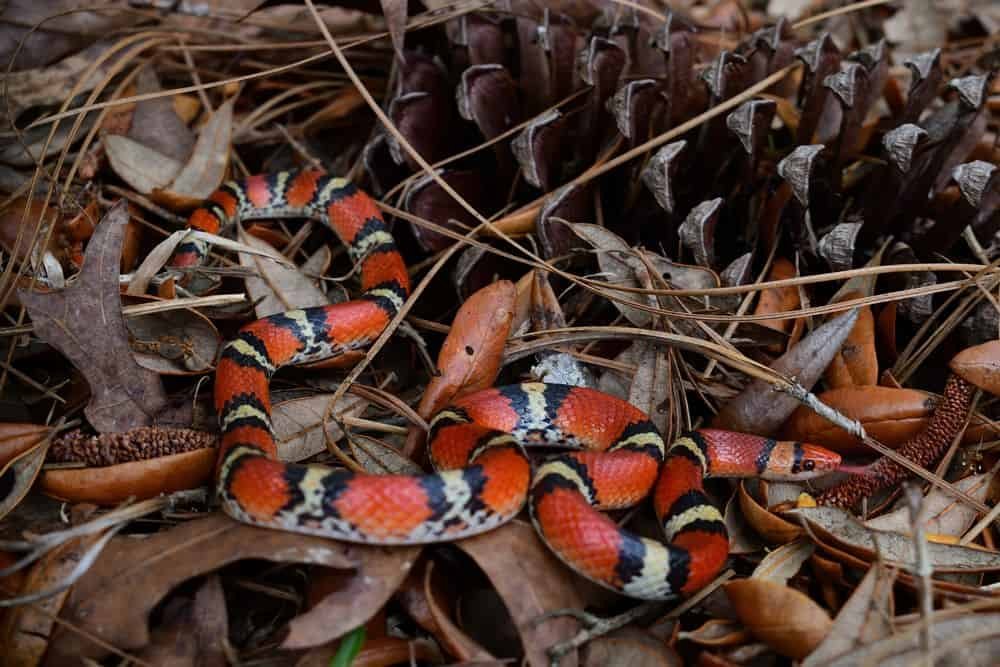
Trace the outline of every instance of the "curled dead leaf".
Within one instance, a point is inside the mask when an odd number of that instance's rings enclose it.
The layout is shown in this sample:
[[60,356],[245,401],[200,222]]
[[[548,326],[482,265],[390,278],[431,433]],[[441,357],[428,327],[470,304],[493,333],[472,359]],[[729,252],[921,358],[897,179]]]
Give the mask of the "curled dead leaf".
[[744,579],[725,583],[723,588],[740,619],[752,634],[783,655],[796,659],[803,659],[816,648],[826,636],[833,623],[828,613],[804,594],[792,588],[770,581],[759,579]]
[[[791,509],[787,514],[807,523],[823,545],[829,545],[869,562],[881,559],[905,569],[912,566],[916,559],[912,537],[905,534],[868,528],[846,511],[833,507],[816,507]],[[973,572],[1000,571],[1000,553],[984,549],[958,545],[929,542],[925,545],[927,558],[937,572]]]
[[[801,303],[799,288],[795,286],[770,288],[761,291],[754,311],[754,315],[773,314],[799,309]],[[798,272],[794,264],[789,260],[780,257],[775,259],[767,277],[767,281],[777,281],[796,277]],[[783,333],[791,337],[796,324],[800,319],[775,319],[759,321],[760,325]],[[778,346],[769,350],[774,353],[780,353],[784,347]],[[788,345],[792,345],[795,341],[791,339]]]
[[[760,380],[754,380],[738,395],[722,406],[712,423],[713,427],[768,436],[775,434],[785,421],[800,405],[797,399],[786,393],[777,392],[770,383]],[[811,389],[818,380],[853,328],[859,312],[855,309],[835,318],[818,327],[771,365],[772,369],[788,377],[794,377],[805,389]]]
[[[747,522],[768,542],[774,544],[783,544],[791,542],[799,538],[803,533],[801,527],[795,525],[769,511],[765,505],[760,503],[747,489],[748,482],[741,481],[738,491],[738,495],[740,507]],[[759,482],[762,491],[765,487],[765,483]]]
[[[912,389],[878,386],[851,386],[831,390],[818,395],[819,400],[849,418],[859,421],[871,437],[891,448],[898,447],[921,431],[933,412],[938,402],[934,395]],[[856,438],[806,407],[802,406],[795,411],[781,430],[781,438],[809,442],[827,447],[841,454],[871,454],[871,450]],[[974,420],[965,436],[967,441],[976,441],[987,434],[987,426]]]
[[[846,386],[856,385],[863,386],[878,384],[878,362],[876,353],[875,330],[875,323],[870,307],[865,306],[859,309],[858,319],[839,352],[835,355],[824,375],[824,380],[830,389]],[[845,299],[860,297],[860,292],[846,295]]]
[[[78,663],[81,657],[103,658],[111,645],[129,651],[149,644],[149,614],[165,595],[183,582],[241,559],[265,559],[277,562],[313,564],[352,572],[347,585],[292,622],[292,636],[303,638],[296,624],[321,608],[319,621],[327,626],[308,642],[299,645],[312,646],[331,640],[363,623],[382,606],[396,584],[395,575],[406,572],[414,557],[414,549],[386,549],[350,545],[326,539],[248,526],[219,515],[184,523],[141,540],[123,537],[113,538],[98,559],[73,588],[61,616],[67,623],[59,628],[46,658],[54,664]],[[342,606],[333,605],[335,616],[324,605],[337,595],[348,602]],[[99,645],[91,639],[96,636],[103,640]]]
[[0,467],[4,467],[14,458],[41,442],[51,431],[51,427],[45,425],[26,423],[9,423],[0,423]]
[[217,453],[213,447],[188,452],[110,466],[49,470],[41,474],[40,487],[43,492],[58,499],[73,502],[89,502],[101,505],[114,505],[132,497],[141,500],[154,497],[158,495],[203,486],[210,481]]
[[[554,618],[538,624],[537,619],[547,611],[569,608],[582,608],[583,604],[574,575],[544,547],[531,525],[518,521],[513,521],[494,531],[457,542],[456,546],[472,557],[487,576],[504,602],[519,632],[528,663],[536,667],[550,664],[545,651],[555,643],[569,639],[576,632],[576,623],[569,618]],[[563,664],[572,664],[572,654],[563,659]],[[525,568],[524,563],[531,563],[531,568]]]
[[39,438],[24,435],[24,430],[19,429],[22,434],[14,437],[17,453],[8,452],[9,457],[0,470],[0,520],[18,505],[31,488],[42,467],[51,440],[44,434]]
[[949,364],[951,370],[979,388],[994,395],[1000,395],[1000,339],[979,345],[967,348],[955,356]]

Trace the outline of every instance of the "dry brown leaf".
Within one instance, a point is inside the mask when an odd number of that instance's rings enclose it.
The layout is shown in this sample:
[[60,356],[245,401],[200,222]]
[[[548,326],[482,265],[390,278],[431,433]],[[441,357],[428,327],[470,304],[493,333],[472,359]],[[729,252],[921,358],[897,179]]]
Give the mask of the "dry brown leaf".
[[722,646],[731,646],[744,644],[750,638],[750,634],[743,625],[736,621],[725,619],[710,619],[696,629],[689,632],[682,631],[678,633],[678,640],[691,641],[700,645],[717,647]]
[[789,543],[784,544],[767,554],[756,567],[751,576],[755,579],[761,579],[781,584],[785,584],[798,573],[802,566],[814,553],[815,545],[811,542],[803,538],[799,538]]
[[[130,343],[136,362],[142,367],[164,375],[188,375],[205,373],[212,370],[214,361],[222,345],[221,335],[210,319],[194,309],[173,309],[128,317],[127,324],[130,335]],[[154,301],[150,298],[143,301]]]
[[120,503],[131,497],[142,500],[168,493],[203,486],[210,481],[216,458],[216,451],[213,447],[172,455],[102,467],[71,468],[47,470],[40,477],[40,489],[46,494],[58,499],[73,502],[88,502],[106,506]]
[[[713,427],[721,428],[767,436],[773,436],[785,421],[800,405],[798,400],[786,393],[776,391],[767,381],[754,380],[739,394],[723,406],[712,423]],[[811,389],[818,380],[853,328],[859,313],[855,308],[818,327],[771,365],[771,369],[788,377],[794,377],[805,389]]]
[[29,491],[43,465],[50,441],[44,435],[24,448],[23,443],[30,438],[16,438],[22,440],[19,452],[9,457],[0,470],[0,520],[13,510]]
[[[911,389],[879,386],[853,386],[831,390],[817,395],[819,400],[849,418],[859,421],[869,435],[890,448],[898,447],[921,431],[937,405],[939,399],[930,393]],[[794,412],[780,431],[782,438],[809,442],[827,447],[842,454],[871,455],[871,450],[856,438],[806,407],[802,406]],[[974,419],[965,436],[966,441],[977,441],[987,433],[986,426]]]
[[[962,617],[941,620],[931,624],[929,633],[934,650],[934,664],[968,667],[986,667],[996,665],[996,659],[1000,652],[1000,614],[968,614]],[[919,627],[910,626],[904,629],[897,628],[896,633],[881,640],[866,645],[822,664],[832,667],[852,667],[856,665],[876,664],[880,667],[906,667],[926,661],[927,653],[922,644]]]
[[634,627],[625,627],[591,641],[586,646],[581,657],[581,664],[587,667],[680,667],[685,663],[677,653],[663,642],[647,632]]
[[[964,502],[957,499],[947,490],[934,487],[925,497],[922,504],[922,511],[924,530],[930,534],[953,536],[961,536],[971,527],[977,516],[977,511]],[[900,507],[895,510],[864,522],[866,526],[873,529],[906,533],[911,532],[913,524],[908,507]],[[992,472],[968,477],[953,483],[955,487],[977,500],[985,503],[993,476]]]
[[353,395],[344,397],[331,409],[332,394],[319,394],[317,395],[276,402],[272,412],[272,422],[280,460],[296,463],[328,449],[328,443],[336,442],[345,436],[337,421],[340,416],[358,416],[366,409],[368,402]]
[[[0,625],[0,644],[3,648],[3,664],[12,667],[34,667],[39,664],[49,645],[49,640],[57,626],[56,619],[72,589],[68,589],[57,594],[45,597],[31,604],[20,605],[6,610]],[[58,546],[47,553],[32,567],[23,581],[18,594],[24,596],[51,590],[64,583],[66,578],[76,569],[86,552],[102,537],[101,533],[74,538]]]
[[124,201],[110,209],[97,228],[87,248],[84,265],[74,284],[62,290],[44,293],[19,289],[19,297],[31,316],[35,334],[55,347],[79,369],[90,385],[91,398],[84,412],[93,427],[100,432],[116,432],[152,424],[167,405],[167,398],[158,375],[137,365],[129,348],[127,331],[121,309],[118,275],[122,238],[128,218]]
[[151,644],[138,654],[139,658],[151,664],[173,667],[227,667],[225,639],[228,634],[228,618],[224,594],[220,578],[216,575],[210,575],[200,587],[193,599],[179,597],[170,600],[162,611],[162,621],[151,631]]
[[[740,507],[747,522],[768,542],[774,544],[783,544],[791,542],[799,538],[803,533],[801,528],[770,512],[767,507],[759,503],[747,489],[748,482],[741,481],[738,491]],[[758,482],[762,489],[764,483]]]
[[40,443],[51,431],[51,427],[39,424],[6,422],[8,423],[0,423],[0,468],[7,466],[11,460]]
[[[770,288],[762,290],[759,297],[754,311],[754,315],[772,314],[790,311],[798,309],[801,305],[799,290],[796,286]],[[794,264],[785,258],[780,257],[775,259],[767,276],[767,281],[783,280],[796,277],[798,272]],[[779,331],[787,335],[791,335],[796,319],[772,319],[759,322],[761,326]],[[778,346],[770,351],[780,353],[785,346]],[[789,344],[795,344],[793,339]]]
[[[865,306],[859,309],[858,320],[845,341],[841,349],[834,357],[824,375],[824,379],[828,387],[833,388],[856,385],[861,386],[875,386],[878,380],[878,364],[876,352],[874,317],[869,306]],[[860,297],[860,293],[854,293],[846,298]]]
[[356,566],[341,588],[328,595],[310,609],[289,622],[289,632],[282,644],[283,649],[311,648],[329,642],[361,625],[378,612],[403,581],[420,554],[421,546],[390,548],[331,542],[325,541],[341,550]]
[[[177,112],[173,99],[169,96],[160,96],[136,102],[127,136],[129,139],[181,164],[185,163],[189,158],[196,141],[195,136]],[[137,75],[134,92],[140,94],[159,93],[163,90],[159,79],[154,68],[142,68]]]
[[636,372],[633,376],[627,400],[648,415],[660,433],[670,433],[669,422],[671,415],[671,367],[666,348],[650,344],[637,343],[632,346],[636,353]]
[[[247,277],[246,282],[247,294],[255,304],[255,313],[258,318],[295,309],[326,305],[330,303],[325,293],[316,286],[312,278],[304,274],[298,269],[287,266],[261,255],[239,252],[240,265],[257,270],[259,277]],[[274,247],[263,241],[240,230],[239,241],[268,255],[278,254]]]
[[147,195],[171,183],[183,167],[182,163],[123,135],[109,135],[104,138],[105,152],[114,171],[130,186],[140,193]]
[[858,645],[880,640],[892,633],[888,621],[892,617],[891,600],[893,578],[881,568],[873,566],[868,571],[839,612],[829,632],[823,642],[802,662],[802,667],[816,667],[827,664],[829,660],[854,648]]
[[495,660],[494,656],[454,622],[446,611],[440,587],[435,585],[438,580],[434,575],[434,560],[428,560],[424,573],[421,594],[430,622],[428,629],[449,653],[460,660],[474,662]]
[[966,380],[987,392],[996,395],[1000,395],[1000,339],[979,345],[967,348],[953,357],[949,365],[952,371]]
[[758,579],[744,579],[725,583],[723,587],[740,619],[753,635],[763,641],[780,654],[800,660],[810,654],[829,632],[832,622],[827,612],[801,592],[774,582]]
[[[869,529],[849,513],[834,507],[815,507],[791,509],[787,514],[808,523],[809,527],[823,542],[873,563],[878,558],[903,568],[910,568],[916,559],[912,537],[900,533]],[[1000,553],[983,549],[957,545],[928,542],[926,546],[927,557],[936,572],[980,572],[1000,570]]]
[[352,571],[349,585],[357,595],[350,607],[354,613],[341,615],[348,627],[338,631],[338,623],[330,623],[331,639],[362,623],[385,602],[373,592],[391,581],[394,572],[405,569],[406,558],[412,558],[412,549],[391,550],[343,544],[326,539],[249,526],[217,514],[204,519],[191,521],[140,540],[128,537],[117,537],[110,542],[94,565],[77,583],[61,615],[71,626],[61,627],[47,657],[55,664],[77,663],[82,656],[98,659],[107,654],[107,649],[92,642],[86,635],[93,635],[127,652],[149,644],[148,615],[165,595],[185,581],[242,559],[263,559],[289,563],[305,563]]
[[[618,235],[599,225],[584,223],[569,224],[572,231],[595,248],[602,279],[610,284],[631,287],[653,287],[646,263],[637,256],[638,250],[632,248]],[[679,264],[654,253],[644,251],[644,256],[663,279],[668,281],[671,286],[678,289],[705,289],[719,286],[719,278],[710,270],[702,267]],[[652,307],[664,306],[676,309],[676,297],[666,297],[659,304],[655,296],[612,290],[607,291],[623,300],[643,302]],[[653,314],[614,300],[615,307],[633,324],[640,327],[650,326]]]
[[390,35],[393,47],[396,53],[396,57],[401,60],[405,60],[404,45],[406,24],[408,13],[407,0],[380,0],[381,6]]
[[233,127],[233,100],[229,100],[217,109],[201,130],[190,157],[168,187],[151,192],[152,198],[174,209],[184,210],[197,207],[216,189],[223,183],[227,168]]
[[[582,608],[583,601],[578,590],[579,585],[570,571],[545,548],[530,525],[515,520],[494,531],[457,542],[457,546],[473,558],[485,573],[504,602],[520,634],[528,664],[538,667],[549,665],[546,649],[571,637],[576,633],[576,622],[566,618],[555,618],[537,624],[538,617],[545,612],[568,608]],[[576,662],[573,654],[569,654],[559,663],[565,667],[572,667]]]
[[498,281],[476,292],[467,299],[456,314],[437,360],[438,375],[431,379],[422,397],[417,412],[426,420],[459,396],[492,386],[499,371],[504,346],[508,336],[515,309],[515,287],[510,281]]

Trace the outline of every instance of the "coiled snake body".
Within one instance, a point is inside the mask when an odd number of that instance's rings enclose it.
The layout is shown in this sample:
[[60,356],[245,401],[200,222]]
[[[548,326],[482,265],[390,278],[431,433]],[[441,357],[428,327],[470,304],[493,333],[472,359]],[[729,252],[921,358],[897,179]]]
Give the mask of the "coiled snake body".
[[[449,541],[491,530],[516,516],[527,498],[532,520],[545,543],[568,565],[593,581],[633,597],[655,599],[691,593],[708,583],[725,565],[729,542],[722,516],[703,491],[705,476],[759,476],[798,480],[836,468],[840,457],[818,447],[717,430],[701,430],[678,438],[668,448],[646,415],[626,402],[589,388],[530,382],[485,390],[464,396],[432,419],[428,450],[437,472],[420,476],[370,475],[319,466],[278,462],[271,429],[269,379],[281,366],[323,359],[367,346],[380,334],[407,298],[410,286],[405,264],[373,200],[349,183],[314,170],[252,177],[240,183],[227,183],[190,217],[189,227],[215,233],[237,218],[313,217],[328,225],[343,241],[360,270],[362,295],[354,301],[273,315],[244,326],[222,352],[215,378],[215,401],[222,432],[216,482],[223,509],[237,520],[268,527],[364,543],[409,544]],[[621,528],[599,510],[629,507],[650,493],[668,543],[643,538]],[[569,446],[578,449],[545,459],[533,473],[522,447],[536,444]],[[202,263],[209,247],[199,240],[182,243],[171,262],[176,267]]]

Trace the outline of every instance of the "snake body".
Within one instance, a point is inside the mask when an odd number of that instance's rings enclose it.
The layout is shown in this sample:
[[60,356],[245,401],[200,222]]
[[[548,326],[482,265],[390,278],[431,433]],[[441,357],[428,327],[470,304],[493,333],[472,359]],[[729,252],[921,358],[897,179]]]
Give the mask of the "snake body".
[[[406,266],[373,200],[348,182],[316,171],[259,176],[223,185],[189,219],[189,227],[215,233],[238,218],[311,217],[329,226],[348,248],[351,259],[359,265],[362,294],[357,300],[269,316],[244,326],[224,348],[216,372],[214,394],[222,435],[216,478],[217,492],[225,512],[238,520],[257,525],[363,543],[414,544],[449,541],[491,530],[517,516],[527,499],[533,523],[549,548],[574,570],[597,583],[636,598],[660,599],[693,593],[717,576],[728,556],[728,538],[723,516],[705,493],[703,482],[707,476],[758,476],[801,480],[836,468],[840,457],[815,446],[717,430],[688,432],[667,447],[648,416],[627,402],[588,388],[542,383],[525,383],[484,390],[462,397],[432,418],[428,450],[436,472],[423,475],[370,475],[313,464],[303,465],[279,462],[271,427],[269,381],[279,367],[327,358],[370,345],[401,307],[410,290]],[[667,543],[640,537],[622,528],[599,510],[630,507],[650,494]],[[175,266],[195,266],[205,259],[209,246],[200,240],[180,244],[171,263]],[[549,457],[533,470],[523,448],[534,445],[565,445],[575,450]]]

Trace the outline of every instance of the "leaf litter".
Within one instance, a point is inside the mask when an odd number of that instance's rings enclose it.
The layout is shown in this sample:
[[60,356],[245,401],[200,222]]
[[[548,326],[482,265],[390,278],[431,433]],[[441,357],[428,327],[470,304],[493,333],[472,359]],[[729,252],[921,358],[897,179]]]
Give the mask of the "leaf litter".
[[[39,26],[5,25],[4,138],[0,237],[6,354],[0,370],[0,516],[18,535],[4,531],[0,640],[24,666],[83,658],[150,664],[224,664],[230,661],[322,665],[351,653],[355,664],[523,661],[527,664],[748,664],[790,659],[809,664],[991,664],[997,652],[997,403],[1000,170],[994,8],[971,2],[948,21],[927,9],[869,1],[837,7],[797,2],[688,4],[677,13],[625,2],[416,5],[386,0],[347,7],[176,4],[139,23],[134,12],[71,11],[47,20],[44,7],[23,8]],[[726,573],[691,599],[639,606],[595,588],[558,561],[523,520],[450,546],[364,547],[245,526],[220,515],[209,493],[215,459],[211,375],[221,343],[254,317],[338,301],[358,288],[355,269],[321,226],[288,218],[221,232],[208,265],[191,272],[164,269],[177,245],[192,238],[177,225],[224,181],[315,164],[349,177],[382,201],[419,290],[376,351],[347,358],[351,374],[325,363],[281,372],[275,379],[273,423],[282,459],[383,472],[423,470],[427,421],[457,396],[495,384],[540,379],[600,387],[643,408],[668,440],[693,427],[718,426],[835,448],[855,475],[931,429],[951,372],[981,390],[941,447],[944,461],[901,466],[920,483],[920,516],[889,487],[847,510],[813,505],[838,479],[799,484],[713,481],[707,486],[733,533]],[[68,528],[35,532],[58,518],[34,514],[42,494],[66,500]],[[612,517],[651,537],[659,534],[646,504]],[[151,288],[162,300],[135,305]]]

